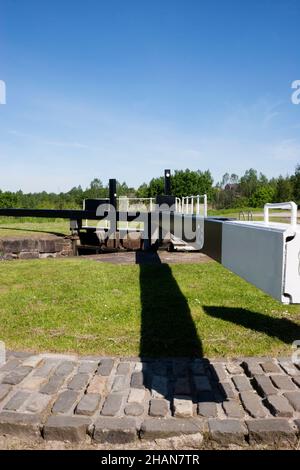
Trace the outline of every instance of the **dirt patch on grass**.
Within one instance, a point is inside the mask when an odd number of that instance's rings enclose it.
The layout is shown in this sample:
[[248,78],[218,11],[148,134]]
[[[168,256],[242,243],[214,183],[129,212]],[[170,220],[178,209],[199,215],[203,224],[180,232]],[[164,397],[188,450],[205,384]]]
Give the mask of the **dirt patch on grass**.
[[46,336],[44,335],[46,335],[50,337],[56,337],[65,336],[66,334],[65,330],[63,328],[59,328],[55,329],[47,330],[43,328],[37,328],[39,327],[31,329],[31,332],[36,335]]
[[214,261],[212,259],[202,253],[196,252],[174,252],[170,253],[166,251],[150,252],[137,251],[139,252],[126,252],[104,253],[97,255],[91,255],[84,257],[98,262],[127,265],[128,264],[193,264],[206,263]]

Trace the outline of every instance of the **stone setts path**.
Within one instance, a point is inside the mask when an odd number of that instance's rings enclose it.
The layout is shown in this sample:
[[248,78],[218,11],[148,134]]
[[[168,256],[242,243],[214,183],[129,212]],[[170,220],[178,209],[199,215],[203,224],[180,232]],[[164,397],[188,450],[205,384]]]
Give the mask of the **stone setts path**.
[[300,367],[293,364],[290,358],[246,358],[237,360],[175,359],[156,360],[135,358],[118,358],[53,354],[37,354],[8,352],[6,361],[0,368],[0,435],[16,437],[32,441],[37,440],[123,444],[146,440],[164,439],[179,436],[186,440],[200,435],[203,443],[224,447],[233,445],[244,446],[262,444],[297,448],[300,434]]

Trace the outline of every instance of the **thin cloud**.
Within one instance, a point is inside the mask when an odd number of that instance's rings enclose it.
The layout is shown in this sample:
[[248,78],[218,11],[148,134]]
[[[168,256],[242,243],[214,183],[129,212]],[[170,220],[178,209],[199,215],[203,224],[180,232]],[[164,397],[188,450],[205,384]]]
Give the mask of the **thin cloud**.
[[9,130],[8,133],[17,137],[33,140],[41,144],[65,148],[70,148],[87,149],[91,148],[87,145],[76,141],[64,141],[50,140],[46,140],[35,135],[28,133],[21,132],[16,130]]
[[300,143],[295,139],[286,139],[274,145],[270,148],[270,152],[273,158],[277,160],[284,161],[293,161],[295,162],[300,161]]
[[43,141],[44,144],[59,147],[70,148],[89,149],[90,147],[88,145],[82,144],[78,142],[58,141]]
[[266,127],[268,126],[270,122],[274,120],[276,117],[280,115],[280,113],[276,111],[272,111],[274,112],[267,112],[263,119],[263,126]]

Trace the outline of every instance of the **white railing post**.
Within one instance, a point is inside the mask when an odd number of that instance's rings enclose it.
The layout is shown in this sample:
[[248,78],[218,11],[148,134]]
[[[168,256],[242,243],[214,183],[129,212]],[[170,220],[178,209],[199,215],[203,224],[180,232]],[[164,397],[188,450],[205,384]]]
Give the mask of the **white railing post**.
[[264,222],[265,224],[269,224],[269,209],[290,209],[291,211],[291,225],[293,226],[297,225],[297,206],[295,202],[291,201],[287,202],[279,203],[269,203],[265,204],[264,209]]
[[196,214],[199,215],[200,213],[200,195],[197,195],[197,201],[196,210]]

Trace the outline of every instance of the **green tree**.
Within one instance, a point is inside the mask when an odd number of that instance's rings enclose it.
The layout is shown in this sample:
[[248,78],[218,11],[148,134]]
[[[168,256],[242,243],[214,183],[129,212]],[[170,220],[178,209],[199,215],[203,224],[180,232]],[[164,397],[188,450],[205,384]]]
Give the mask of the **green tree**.
[[273,186],[269,185],[264,185],[266,186],[259,187],[251,197],[249,201],[251,207],[262,207],[267,203],[269,203],[273,201],[275,194],[275,189]]
[[296,167],[295,173],[292,177],[291,180],[293,188],[293,198],[299,205],[300,203],[300,165],[299,163]]
[[275,202],[283,202],[290,201],[292,198],[293,192],[293,188],[292,183],[290,178],[288,177],[285,178],[280,175],[277,181],[276,189],[274,199]]
[[149,197],[149,188],[147,184],[148,183],[142,183],[144,184],[140,185],[138,189],[137,188],[136,196],[140,198],[145,198]]
[[164,178],[162,177],[157,177],[159,178],[154,178],[150,181],[148,189],[148,196],[146,197],[157,197],[155,196],[164,194]]
[[121,183],[117,181],[117,195],[119,196],[136,197],[136,190],[132,187],[128,187],[128,186],[125,181],[122,183]]
[[206,194],[211,198],[213,192],[212,188],[213,180],[212,176],[209,170],[203,172],[199,170],[197,171],[192,171],[187,169],[185,170],[176,170],[171,178],[171,185],[172,193],[177,197]]
[[84,194],[84,198],[102,198],[107,197],[108,193],[108,192],[107,188],[104,188],[102,183],[100,179],[96,178],[95,178],[90,182],[90,187],[85,190]]
[[221,186],[223,189],[227,186],[226,185],[230,183],[230,177],[229,173],[225,173],[222,178],[221,185]]
[[259,185],[259,181],[258,177],[257,172],[255,169],[251,168],[248,170],[246,170],[245,174],[241,177],[240,182],[240,192],[243,197],[249,198],[254,194],[257,189]]

